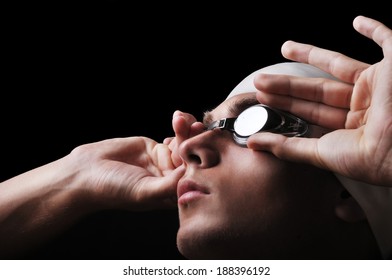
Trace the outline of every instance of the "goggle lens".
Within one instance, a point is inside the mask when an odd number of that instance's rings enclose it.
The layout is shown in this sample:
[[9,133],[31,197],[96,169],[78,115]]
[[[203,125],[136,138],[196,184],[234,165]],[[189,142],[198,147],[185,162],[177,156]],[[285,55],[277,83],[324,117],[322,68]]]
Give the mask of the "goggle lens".
[[211,130],[217,128],[229,130],[233,133],[233,138],[238,144],[245,145],[248,137],[256,133],[265,131],[266,132],[270,132],[277,133],[292,137],[293,136],[304,136],[308,130],[308,124],[301,119],[287,112],[281,111],[262,104],[258,104],[250,107],[245,110],[236,118],[226,118],[213,122],[206,130]]

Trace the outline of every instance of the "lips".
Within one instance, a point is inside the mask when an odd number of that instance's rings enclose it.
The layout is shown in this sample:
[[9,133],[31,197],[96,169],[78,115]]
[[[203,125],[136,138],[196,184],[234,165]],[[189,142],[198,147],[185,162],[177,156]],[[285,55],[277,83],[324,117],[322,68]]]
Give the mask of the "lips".
[[194,200],[199,199],[204,196],[209,194],[209,192],[206,187],[201,186],[190,180],[184,180],[179,182],[177,190],[178,202],[178,204],[187,204]]

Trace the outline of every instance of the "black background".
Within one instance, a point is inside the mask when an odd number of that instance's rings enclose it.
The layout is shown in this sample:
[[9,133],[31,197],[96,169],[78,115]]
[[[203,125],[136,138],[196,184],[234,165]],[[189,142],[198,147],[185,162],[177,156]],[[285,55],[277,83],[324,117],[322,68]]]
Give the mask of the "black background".
[[[69,3],[21,3],[17,1],[2,8],[6,15],[2,38],[2,53],[1,136],[1,181],[66,155],[77,145],[114,137],[144,135],[159,141],[172,134],[171,117],[174,110],[179,109],[200,116],[202,112],[217,105],[239,81],[258,68],[284,61],[279,50],[283,42],[290,39],[335,50],[370,63],[378,61],[382,56],[381,50],[376,44],[357,33],[352,27],[352,20],[359,14],[370,16],[392,26],[392,17],[388,9],[373,2],[349,8],[323,4],[311,5],[272,3],[248,3],[212,5],[193,2],[189,4],[143,3],[132,4],[128,1],[108,1]],[[175,235],[178,225],[176,210],[144,213],[133,213],[114,211],[99,213],[87,218],[58,238],[34,253],[20,258],[44,259],[182,259],[175,246]]]

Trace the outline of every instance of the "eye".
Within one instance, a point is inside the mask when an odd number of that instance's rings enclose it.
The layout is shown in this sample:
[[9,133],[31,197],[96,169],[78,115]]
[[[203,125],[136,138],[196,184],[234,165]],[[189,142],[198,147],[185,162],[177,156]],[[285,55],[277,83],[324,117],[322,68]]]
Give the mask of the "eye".
[[253,106],[248,108],[241,113],[237,118],[234,124],[234,129],[239,136],[243,136],[247,137],[260,131],[265,125],[268,119],[268,112],[264,107],[260,106]]

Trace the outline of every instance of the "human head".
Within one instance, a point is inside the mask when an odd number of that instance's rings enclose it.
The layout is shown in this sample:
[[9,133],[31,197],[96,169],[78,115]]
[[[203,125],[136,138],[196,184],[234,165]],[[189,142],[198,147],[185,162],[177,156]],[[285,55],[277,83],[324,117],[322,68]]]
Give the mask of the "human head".
[[[292,163],[280,160],[270,153],[254,151],[235,143],[229,131],[214,130],[204,132],[187,139],[180,145],[179,152],[187,168],[186,172],[179,184],[180,193],[188,192],[179,198],[179,210],[180,226],[177,236],[178,249],[185,257],[195,259],[297,259],[376,258],[378,253],[376,242],[363,212],[354,199],[347,195],[347,191],[333,173],[305,164]],[[256,103],[255,90],[242,82],[230,93],[228,97],[205,117],[205,123],[228,117],[236,117],[240,111]]]
[[[392,188],[377,186],[368,184],[354,180],[336,173],[335,175],[340,182],[359,204],[365,213],[367,219],[375,236],[383,258],[390,258],[392,255],[392,240],[390,236],[392,236],[392,208]],[[283,63],[279,63],[262,68],[253,72],[240,82],[230,93],[228,97],[245,92],[257,91],[254,85],[254,78],[258,73],[281,74],[305,77],[324,78],[338,80],[335,77],[311,65],[295,62],[287,62]]]

